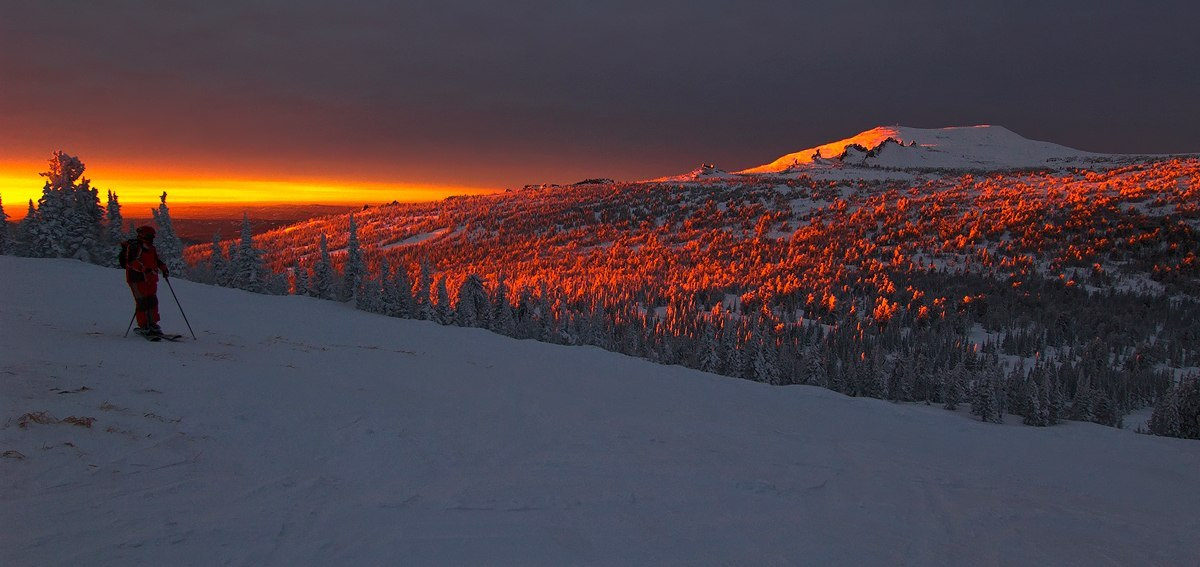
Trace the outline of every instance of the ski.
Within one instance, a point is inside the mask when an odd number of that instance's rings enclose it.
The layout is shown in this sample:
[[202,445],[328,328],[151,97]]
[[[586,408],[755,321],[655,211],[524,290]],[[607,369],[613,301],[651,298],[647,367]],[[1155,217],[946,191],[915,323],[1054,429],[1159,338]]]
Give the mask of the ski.
[[164,340],[173,342],[177,342],[183,339],[183,335],[179,334],[165,334],[161,333],[145,334],[141,332],[135,331],[135,334],[151,342],[158,342]]

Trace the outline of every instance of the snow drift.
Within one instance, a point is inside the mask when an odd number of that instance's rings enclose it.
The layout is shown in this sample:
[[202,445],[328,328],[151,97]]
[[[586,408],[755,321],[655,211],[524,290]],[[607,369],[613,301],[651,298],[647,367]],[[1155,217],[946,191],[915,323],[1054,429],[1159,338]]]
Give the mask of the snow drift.
[[[270,297],[177,281],[173,282],[200,340],[175,344],[121,338],[132,302],[119,272],[71,261],[0,258],[0,546],[5,564],[409,564],[1056,564],[1192,564],[1200,554],[1199,442],[1150,437],[1084,423],[1038,428],[986,424],[937,408],[852,398],[811,387],[775,387],[645,362],[587,347],[564,347],[509,339],[481,331],[383,317],[304,297]],[[162,288],[164,328],[186,331],[167,289]]]

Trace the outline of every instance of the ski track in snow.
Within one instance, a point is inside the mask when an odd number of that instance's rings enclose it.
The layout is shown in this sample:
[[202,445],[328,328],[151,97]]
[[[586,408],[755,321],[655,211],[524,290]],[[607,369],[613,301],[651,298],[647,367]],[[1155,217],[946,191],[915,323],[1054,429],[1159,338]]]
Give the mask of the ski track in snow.
[[[9,565],[85,563],[107,565],[562,564],[1195,565],[1200,555],[1199,442],[1143,436],[1081,422],[1041,428],[980,423],[940,408],[852,398],[813,387],[773,387],[647,362],[587,347],[563,347],[505,338],[484,331],[387,318],[304,297],[269,297],[172,280],[200,340],[159,344],[122,336],[131,301],[119,272],[71,261],[0,258],[0,454],[0,562]],[[45,411],[55,418],[94,417],[93,425],[18,423],[23,414]],[[169,292],[161,306],[166,329],[185,330]]]

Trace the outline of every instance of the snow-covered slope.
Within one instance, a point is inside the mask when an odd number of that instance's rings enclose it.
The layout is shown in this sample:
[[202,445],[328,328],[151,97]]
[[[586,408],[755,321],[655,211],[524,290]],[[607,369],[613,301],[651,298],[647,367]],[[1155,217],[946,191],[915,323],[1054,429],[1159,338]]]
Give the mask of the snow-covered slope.
[[[848,164],[895,168],[998,169],[1043,167],[1063,162],[1073,162],[1101,156],[1047,142],[1029,140],[1001,126],[981,125],[981,126],[928,129],[894,126],[876,127],[849,138],[788,154],[770,163],[737,172],[743,174],[779,173],[794,168],[820,164],[840,158],[840,162]],[[863,147],[867,152],[855,149],[855,145]]]
[[[173,282],[200,340],[175,344],[122,338],[132,303],[119,272],[64,260],[0,259],[0,564],[149,565],[562,564],[1191,565],[1200,554],[1199,442],[1143,436],[1081,422],[1046,428],[984,424],[938,408],[850,398],[812,387],[775,387],[669,367],[596,350],[517,341],[477,330],[386,318],[303,297],[267,297],[179,281]],[[167,288],[162,288],[164,326],[187,332]],[[91,427],[32,420],[38,411],[44,421],[92,417]]]
[[702,164],[699,167],[687,173],[679,175],[662,177],[651,180],[648,182],[677,182],[688,181],[719,180],[738,179],[737,175],[728,173],[712,164]]

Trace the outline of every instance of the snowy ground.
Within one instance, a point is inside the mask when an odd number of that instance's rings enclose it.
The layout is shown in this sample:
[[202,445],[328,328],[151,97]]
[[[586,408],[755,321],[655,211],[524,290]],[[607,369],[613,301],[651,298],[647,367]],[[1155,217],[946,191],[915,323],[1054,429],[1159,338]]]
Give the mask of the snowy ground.
[[[483,331],[386,318],[307,298],[262,296],[174,281],[200,341],[162,344],[122,337],[132,304],[119,272],[70,261],[0,258],[0,554],[0,564],[205,565],[495,564],[992,565],[1196,565],[1200,557],[1200,442],[1150,437],[1078,422],[1046,429],[983,424],[940,409],[850,398],[812,387],[773,387],[649,363],[589,348],[560,347],[499,337]],[[165,327],[187,333],[168,291],[163,287]],[[95,418],[90,426],[21,420],[36,411],[55,418]]]

